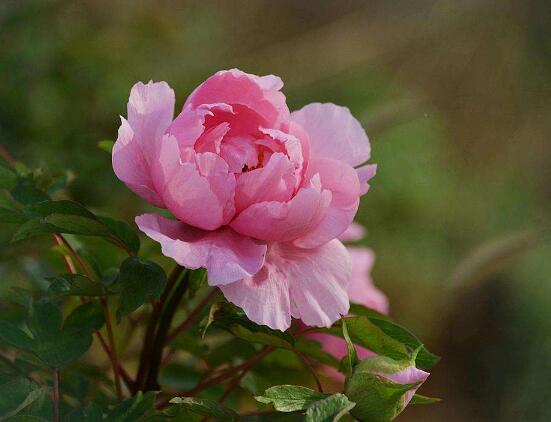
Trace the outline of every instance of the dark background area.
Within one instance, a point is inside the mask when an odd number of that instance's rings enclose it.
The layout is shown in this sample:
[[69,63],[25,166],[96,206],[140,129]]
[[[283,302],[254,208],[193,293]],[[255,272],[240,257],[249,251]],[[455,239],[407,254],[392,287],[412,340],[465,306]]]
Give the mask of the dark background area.
[[[376,251],[375,282],[389,295],[392,315],[422,337],[430,349],[444,357],[420,392],[444,398],[440,404],[409,409],[400,421],[551,421],[548,399],[551,389],[551,248],[547,233],[551,188],[551,147],[549,142],[551,102],[551,4],[546,1],[404,1],[88,1],[4,0],[0,4],[0,144],[18,159],[35,167],[70,169],[75,176],[67,194],[99,211],[129,221],[147,206],[113,176],[109,155],[97,148],[98,140],[115,139],[120,115],[125,115],[129,89],[136,81],[165,80],[176,90],[178,109],[195,86],[217,70],[234,67],[254,73],[281,75],[291,110],[315,100],[348,105],[366,129],[372,143],[373,159],[380,167],[369,194],[364,199],[357,219],[369,230],[365,242]],[[0,265],[1,284],[12,274]],[[0,257],[7,249],[0,245]]]

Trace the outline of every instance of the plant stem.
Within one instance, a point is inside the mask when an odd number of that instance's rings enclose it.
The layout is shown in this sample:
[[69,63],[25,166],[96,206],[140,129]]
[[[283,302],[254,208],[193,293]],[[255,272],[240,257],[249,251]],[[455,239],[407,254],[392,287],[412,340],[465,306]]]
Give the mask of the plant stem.
[[60,422],[60,372],[59,368],[54,368],[53,373],[53,422]]
[[155,346],[154,339],[160,314],[175,284],[185,269],[178,264],[172,271],[168,279],[167,283],[158,303],[152,302],[152,312],[145,332],[142,350],[140,356],[140,360],[136,377],[134,392],[144,389],[146,380],[145,377],[151,362],[151,358],[154,346]]
[[108,336],[109,346],[111,352],[109,355],[112,364],[114,379],[116,393],[119,400],[123,400],[123,395],[121,385],[119,367],[118,359],[111,321],[108,303],[107,298],[103,295],[100,299],[104,314],[105,324]]
[[157,330],[153,342],[153,348],[150,360],[150,365],[143,390],[144,391],[158,390],[159,386],[157,380],[163,355],[164,347],[167,343],[167,338],[170,327],[178,306],[183,296],[189,287],[191,272],[187,271],[180,283],[175,287],[174,291],[162,312]]
[[243,378],[252,368],[257,362],[272,352],[274,349],[270,347],[266,346],[257,353],[257,354],[252,356],[245,364],[239,376],[235,378],[229,386],[225,391],[219,400],[219,403],[223,403],[237,387]]
[[206,297],[194,308],[183,322],[179,325],[169,334],[167,338],[167,342],[170,343],[175,338],[183,331],[188,328],[197,316],[211,300],[217,293],[217,289],[212,289]]

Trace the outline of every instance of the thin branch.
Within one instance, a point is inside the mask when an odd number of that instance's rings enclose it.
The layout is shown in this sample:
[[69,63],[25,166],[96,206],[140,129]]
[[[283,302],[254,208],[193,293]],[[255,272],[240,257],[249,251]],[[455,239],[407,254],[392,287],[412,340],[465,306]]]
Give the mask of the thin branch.
[[59,368],[54,368],[53,373],[53,422],[60,422],[60,372]]
[[217,289],[212,289],[210,293],[194,308],[183,322],[179,325],[168,335],[167,339],[167,343],[169,343],[173,340],[183,331],[190,327],[194,320],[200,313],[208,304],[217,293]]
[[318,391],[323,393],[323,388],[320,380],[314,368],[309,360],[304,354],[297,350],[294,350],[295,354],[297,355],[309,372],[310,372],[316,383]]

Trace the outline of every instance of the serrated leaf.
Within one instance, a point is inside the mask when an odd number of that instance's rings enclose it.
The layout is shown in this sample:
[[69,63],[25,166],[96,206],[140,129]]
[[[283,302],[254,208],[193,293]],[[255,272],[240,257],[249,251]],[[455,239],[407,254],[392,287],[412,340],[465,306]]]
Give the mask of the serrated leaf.
[[106,293],[102,284],[92,280],[84,275],[78,274],[65,274],[59,276],[47,278],[47,280],[51,283],[48,290],[49,294],[56,296],[79,296],[92,297],[104,295]]
[[292,336],[284,332],[273,330],[266,326],[256,324],[248,319],[242,310],[226,302],[217,302],[210,309],[208,321],[204,329],[203,336],[210,327],[213,326],[223,329],[244,340],[255,343],[276,347],[291,349],[294,344],[294,340]]
[[213,400],[191,397],[176,397],[169,401],[174,407],[181,407],[188,411],[199,415],[217,419],[218,420],[229,421],[233,422],[239,420],[239,415],[233,410]]
[[281,385],[268,388],[263,395],[254,398],[261,403],[272,404],[277,411],[284,412],[293,412],[303,410],[305,410],[317,401],[325,398],[329,395],[315,391],[303,386],[285,385]]
[[123,401],[110,411],[108,412],[106,420],[110,422],[145,422],[150,420],[150,418],[154,417],[157,412],[154,406],[156,393],[152,392],[143,393],[139,391],[136,395]]
[[355,405],[355,403],[350,401],[344,394],[337,393],[318,401],[314,403],[307,409],[305,417],[305,422],[338,422],[343,417],[350,412],[350,411]]
[[135,257],[129,257],[121,265],[117,284],[120,289],[117,317],[119,321],[124,316],[134,311],[149,300],[158,299],[166,283],[166,275],[163,269],[158,265],[152,262]]
[[409,404],[413,405],[424,404],[430,404],[438,402],[442,401],[441,400],[440,398],[436,398],[424,396],[419,394],[414,394],[414,395],[410,401]]

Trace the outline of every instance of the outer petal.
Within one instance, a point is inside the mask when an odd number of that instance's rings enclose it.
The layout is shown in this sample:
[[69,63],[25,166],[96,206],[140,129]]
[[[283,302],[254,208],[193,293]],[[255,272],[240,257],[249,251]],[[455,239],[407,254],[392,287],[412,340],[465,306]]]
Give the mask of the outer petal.
[[266,245],[236,234],[233,230],[226,228],[210,232],[197,229],[175,220],[171,220],[155,214],[144,214],[136,218],[136,223],[142,232],[161,244],[163,254],[174,259],[177,263],[191,269],[202,267],[206,268],[208,272],[208,281],[210,285],[221,285],[232,283],[245,277],[250,277],[259,271],[263,264],[267,248]]
[[173,116],[174,106],[174,91],[164,82],[155,83],[150,82],[146,85],[140,82],[134,85],[131,91],[128,106],[128,121],[123,119],[112,154],[112,162],[114,170],[118,178],[127,184],[129,188],[148,201],[159,207],[164,206],[163,201],[155,190],[151,175],[151,163],[154,159],[154,155],[163,134],[170,124]]
[[303,320],[307,325],[329,326],[342,315],[346,314],[349,306],[346,288],[350,274],[350,261],[345,248],[337,239],[319,248],[307,250],[296,248],[287,244],[272,244],[269,249],[264,268],[253,277],[220,287],[226,298],[242,308],[250,319],[258,323],[267,325],[274,329],[285,330],[290,326],[292,315]]
[[363,166],[356,169],[357,174],[360,181],[360,186],[361,196],[368,192],[370,186],[368,183],[369,180],[375,176],[377,168],[377,164],[369,164],[364,166]]
[[339,240],[344,242],[361,240],[365,235],[365,228],[358,223],[352,222],[348,228],[339,236]]
[[255,203],[244,210],[230,223],[231,227],[241,234],[267,241],[287,242],[302,236],[316,228],[325,215],[331,200],[331,192],[322,189],[314,183],[310,186],[301,189],[296,196],[286,203],[273,201]]
[[368,248],[362,247],[347,247],[348,251],[350,255],[352,263],[352,274],[348,288],[349,297],[351,302],[360,304],[375,310],[384,314],[388,314],[389,309],[389,305],[387,297],[380,290],[375,287],[371,276],[371,272],[375,259],[374,253]]
[[308,178],[319,175],[321,182],[322,188],[331,191],[332,195],[331,203],[319,225],[309,232],[300,238],[294,241],[295,245],[300,247],[309,248],[316,247],[337,237],[345,231],[351,224],[359,206],[359,198],[360,194],[359,181],[354,169],[347,164],[340,161],[327,158],[315,158],[310,161],[306,176]]
[[308,132],[312,156],[332,158],[343,161],[353,166],[361,164],[370,158],[370,146],[368,138],[360,123],[353,117],[349,109],[329,103],[312,103],[291,114],[291,120],[302,126]]
[[180,151],[177,140],[172,136],[166,135],[158,151],[158,157],[153,166],[153,176],[156,190],[160,193],[167,207],[177,218],[186,223],[205,230],[214,230],[229,221],[233,215],[233,198],[235,186],[235,177],[229,172],[225,163],[220,157],[212,153],[196,154],[191,150],[186,150],[189,161],[182,162],[180,158]]
[[237,69],[218,72],[209,78],[197,88],[187,99],[184,108],[195,108],[203,104],[217,103],[238,104],[248,107],[262,116],[266,127],[287,128],[289,121],[289,112],[284,96],[279,90],[283,85],[280,79],[272,75],[261,77],[243,72]]

